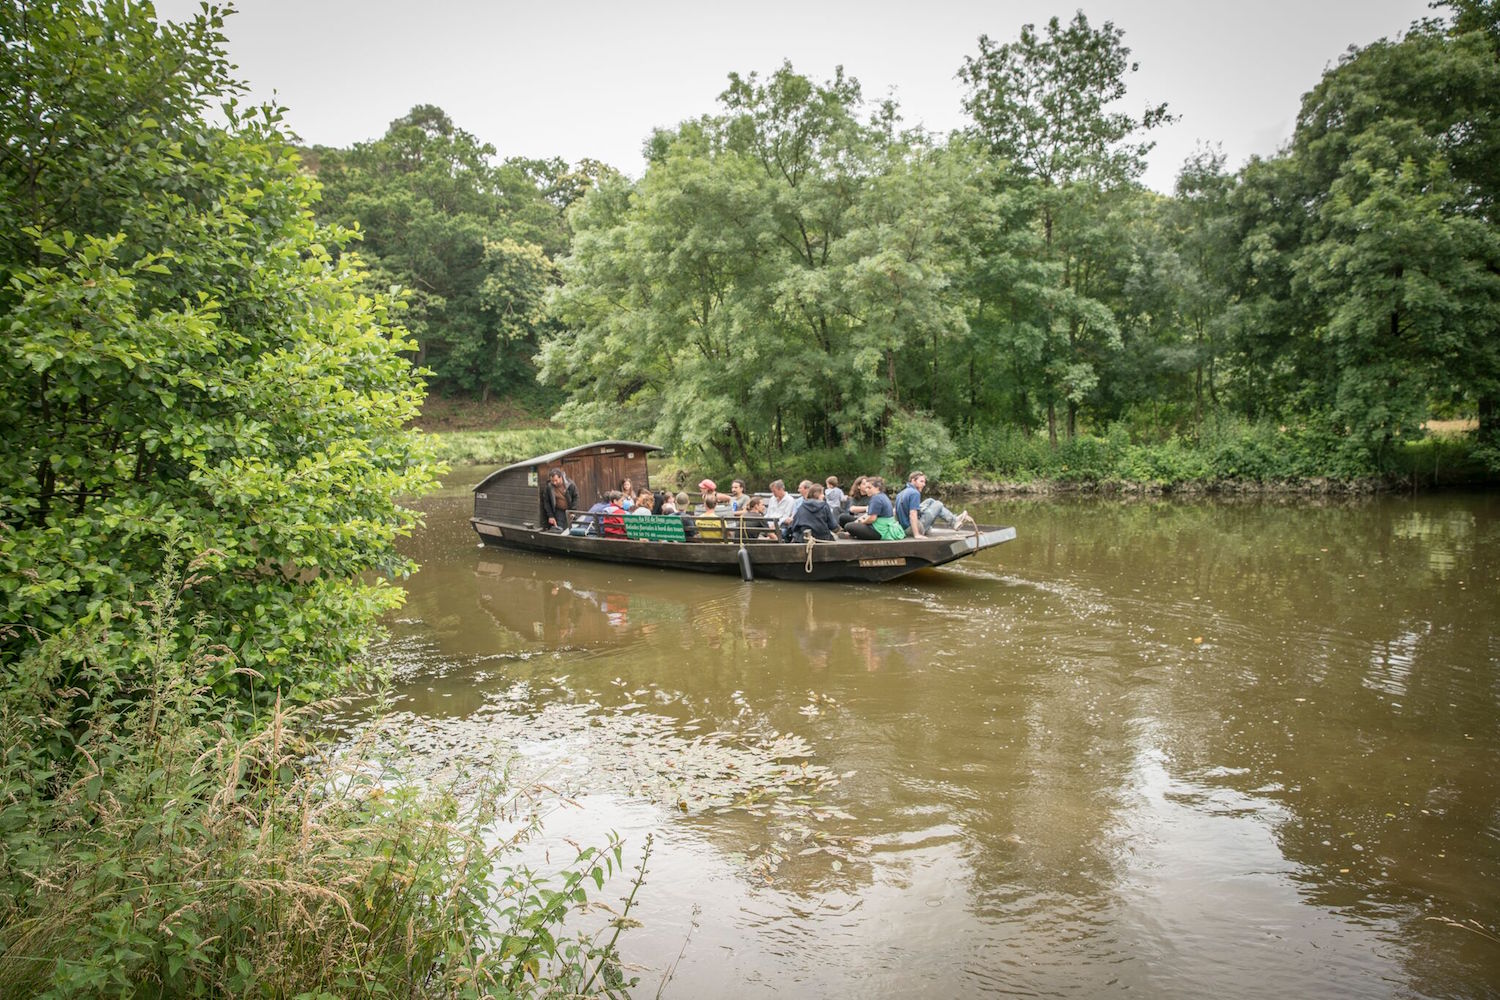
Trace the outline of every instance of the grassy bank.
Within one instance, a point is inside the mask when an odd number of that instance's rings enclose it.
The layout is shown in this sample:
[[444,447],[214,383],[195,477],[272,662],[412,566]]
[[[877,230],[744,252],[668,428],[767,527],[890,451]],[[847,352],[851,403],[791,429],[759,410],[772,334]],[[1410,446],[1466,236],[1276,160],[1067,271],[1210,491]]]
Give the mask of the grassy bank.
[[229,718],[207,682],[231,655],[176,621],[182,595],[194,580],[163,579],[132,615],[46,637],[8,666],[0,717],[0,977],[5,995],[37,997],[514,997],[623,995],[626,988],[614,942],[629,913],[595,939],[564,938],[562,923],[620,864],[620,849],[584,850],[544,878],[509,860],[536,825],[528,789],[508,787],[495,775],[471,775],[463,788],[435,788],[403,774],[398,735],[372,725],[361,739],[336,744],[315,736],[331,705],[273,706],[253,726]]

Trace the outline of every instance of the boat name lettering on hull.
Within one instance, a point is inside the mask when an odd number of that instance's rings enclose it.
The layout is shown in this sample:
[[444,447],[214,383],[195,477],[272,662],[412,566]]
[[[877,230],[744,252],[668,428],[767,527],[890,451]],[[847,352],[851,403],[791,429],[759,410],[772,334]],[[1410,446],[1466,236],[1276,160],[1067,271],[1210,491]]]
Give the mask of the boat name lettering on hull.
[[870,567],[883,567],[904,566],[906,562],[904,558],[877,558],[875,559],[859,559],[859,565],[861,568]]

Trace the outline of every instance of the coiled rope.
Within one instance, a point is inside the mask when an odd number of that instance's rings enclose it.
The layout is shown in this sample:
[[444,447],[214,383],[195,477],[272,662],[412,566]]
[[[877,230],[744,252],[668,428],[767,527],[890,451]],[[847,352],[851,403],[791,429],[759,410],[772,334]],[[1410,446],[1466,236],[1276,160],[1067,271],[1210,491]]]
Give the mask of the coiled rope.
[[[808,532],[805,540],[806,559],[804,568],[806,573],[810,575],[813,571],[814,546],[821,542],[810,532]],[[823,542],[823,544],[832,544],[829,542]]]

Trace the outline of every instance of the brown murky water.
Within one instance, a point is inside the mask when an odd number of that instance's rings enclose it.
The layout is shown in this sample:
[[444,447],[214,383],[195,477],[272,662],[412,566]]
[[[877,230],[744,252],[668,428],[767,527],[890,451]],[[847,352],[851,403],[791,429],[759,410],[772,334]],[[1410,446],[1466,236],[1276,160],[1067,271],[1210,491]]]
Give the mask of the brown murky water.
[[[546,835],[598,843],[617,830],[635,858],[648,832],[656,836],[649,877],[622,952],[641,977],[640,995],[676,997],[1152,996],[1479,997],[1500,995],[1500,497],[1474,496],[1237,503],[1009,502],[971,510],[1019,529],[1018,541],[927,575],[880,586],[759,582],[566,561],[475,548],[465,495],[428,501],[428,525],[412,549],[423,564],[390,645],[403,679],[399,699],[441,761],[514,756],[516,769],[574,793],[547,818]],[[628,887],[618,878],[600,895],[612,901]]]

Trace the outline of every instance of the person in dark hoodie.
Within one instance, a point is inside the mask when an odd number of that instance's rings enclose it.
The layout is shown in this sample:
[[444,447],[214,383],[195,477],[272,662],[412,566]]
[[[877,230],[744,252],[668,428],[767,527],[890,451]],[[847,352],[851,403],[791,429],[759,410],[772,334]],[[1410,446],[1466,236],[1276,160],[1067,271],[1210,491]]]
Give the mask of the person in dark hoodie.
[[801,503],[794,513],[788,535],[792,542],[804,542],[808,535],[823,541],[833,541],[839,526],[833,511],[825,500],[823,487],[810,483]]
[[553,468],[548,475],[548,480],[541,490],[541,508],[546,530],[553,531],[566,531],[569,527],[567,512],[578,507],[578,492],[575,484],[567,479],[561,468]]

